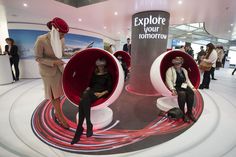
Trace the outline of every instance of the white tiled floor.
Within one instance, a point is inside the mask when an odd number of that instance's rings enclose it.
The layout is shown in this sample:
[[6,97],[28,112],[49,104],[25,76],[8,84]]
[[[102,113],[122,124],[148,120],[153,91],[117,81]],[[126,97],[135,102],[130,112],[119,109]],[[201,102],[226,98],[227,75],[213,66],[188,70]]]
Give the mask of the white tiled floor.
[[[202,90],[201,92],[203,96],[205,105],[203,113],[199,120],[189,129],[179,136],[167,142],[154,147],[139,151],[125,154],[117,154],[111,156],[140,156],[155,157],[170,156],[187,157],[191,156],[202,157],[216,157],[220,156],[231,157],[236,157],[236,95],[236,76],[231,76],[232,69],[222,69],[217,71],[216,72],[217,81],[211,81],[210,90]],[[30,122],[32,113],[40,102],[43,100],[43,87],[41,79],[27,79],[8,85],[0,86],[0,153],[0,157],[56,157],[54,156],[61,157],[65,156],[69,157],[78,156],[87,156],[83,155],[73,154],[55,149],[41,142],[33,133],[31,129]]]

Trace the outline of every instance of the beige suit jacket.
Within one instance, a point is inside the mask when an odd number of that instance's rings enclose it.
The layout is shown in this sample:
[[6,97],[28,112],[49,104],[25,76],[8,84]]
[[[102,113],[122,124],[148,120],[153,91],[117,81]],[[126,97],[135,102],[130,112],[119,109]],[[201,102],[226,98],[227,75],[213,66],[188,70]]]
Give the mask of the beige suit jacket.
[[39,64],[39,71],[42,77],[54,77],[58,69],[59,70],[63,73],[64,67],[63,65],[58,66],[53,64],[54,61],[60,59],[56,57],[53,51],[50,40],[50,34],[48,33],[43,35],[42,35],[38,37],[34,47],[35,53],[35,58],[36,60]]

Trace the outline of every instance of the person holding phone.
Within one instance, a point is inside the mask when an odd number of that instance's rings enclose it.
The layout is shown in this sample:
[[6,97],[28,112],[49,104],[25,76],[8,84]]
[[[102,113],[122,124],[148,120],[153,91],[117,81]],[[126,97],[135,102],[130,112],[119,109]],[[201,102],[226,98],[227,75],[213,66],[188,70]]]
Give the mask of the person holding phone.
[[[188,73],[186,69],[182,67],[182,65],[184,61],[182,57],[175,57],[172,61],[173,66],[169,67],[166,73],[166,83],[168,87],[171,91],[173,96],[175,96],[177,95],[178,104],[181,110],[184,114],[183,118],[184,122],[190,122],[190,118],[193,122],[196,122],[196,118],[193,115],[192,111],[194,100],[194,94],[193,90],[195,90],[195,89],[190,80],[189,81]],[[185,102],[187,105],[187,111],[185,114]]]
[[38,63],[40,72],[44,85],[45,98],[51,100],[51,102],[54,107],[55,113],[55,117],[59,124],[63,127],[67,129],[69,128],[69,126],[65,120],[62,114],[62,112],[60,106],[61,101],[60,98],[64,95],[62,87],[62,75],[64,68],[64,63],[61,58],[62,58],[64,52],[63,47],[63,43],[62,39],[63,39],[65,34],[69,32],[69,27],[65,21],[63,19],[56,17],[51,21],[46,24],[51,31],[46,34],[42,35],[38,37],[34,47],[35,51],[35,58]]

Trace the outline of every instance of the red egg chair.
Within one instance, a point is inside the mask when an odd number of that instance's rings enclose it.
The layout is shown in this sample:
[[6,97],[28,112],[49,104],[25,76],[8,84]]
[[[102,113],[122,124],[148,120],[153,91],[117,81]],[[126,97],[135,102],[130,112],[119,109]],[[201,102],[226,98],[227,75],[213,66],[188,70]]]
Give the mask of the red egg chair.
[[113,85],[113,89],[112,91],[107,98],[101,98],[96,101],[92,104],[91,103],[92,108],[90,109],[94,110],[103,108],[110,105],[111,104],[118,98],[123,89],[124,81],[124,77],[123,70],[120,64],[116,58],[113,55],[106,51],[101,49],[95,48],[89,48],[75,54],[71,59],[70,59],[65,68],[63,75],[63,86],[64,92],[66,96],[73,104],[78,105],[80,101],[80,97],[82,93],[88,86],[95,68],[95,63],[98,58],[103,57],[107,60],[107,65],[109,73],[112,75]]
[[200,74],[199,69],[195,61],[191,56],[184,52],[180,50],[171,50],[162,54],[158,57],[156,59],[153,63],[150,71],[150,75],[151,81],[154,87],[161,95],[166,96],[171,96],[171,92],[170,91],[166,85],[165,82],[166,73],[167,69],[173,65],[171,60],[177,56],[183,57],[184,61],[183,66],[188,72],[189,78],[194,87],[197,89],[200,83]]
[[122,56],[123,59],[126,64],[128,69],[130,68],[131,64],[131,57],[127,52],[123,51],[117,51],[113,54],[115,57]]

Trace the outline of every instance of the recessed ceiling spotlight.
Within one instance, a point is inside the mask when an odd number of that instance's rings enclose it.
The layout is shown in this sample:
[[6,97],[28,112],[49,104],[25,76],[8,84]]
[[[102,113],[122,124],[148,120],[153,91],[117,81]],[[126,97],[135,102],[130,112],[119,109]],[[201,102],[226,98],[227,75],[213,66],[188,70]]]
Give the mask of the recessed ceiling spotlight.
[[232,30],[228,30],[229,34],[231,31]]
[[120,32],[117,33],[120,34]]
[[179,0],[178,3],[178,4],[182,4],[183,3],[182,0]]
[[189,34],[193,34],[190,32],[186,33]]
[[81,22],[83,20],[80,18],[78,18],[78,21]]
[[229,25],[234,26],[233,22],[232,24]]
[[186,19],[182,18],[181,17],[181,21],[184,21]]
[[107,27],[105,26],[102,28],[107,29]]
[[25,7],[28,7],[28,4],[27,3],[23,3],[24,8]]
[[115,13],[114,11],[114,15],[118,15],[118,14],[117,10]]

